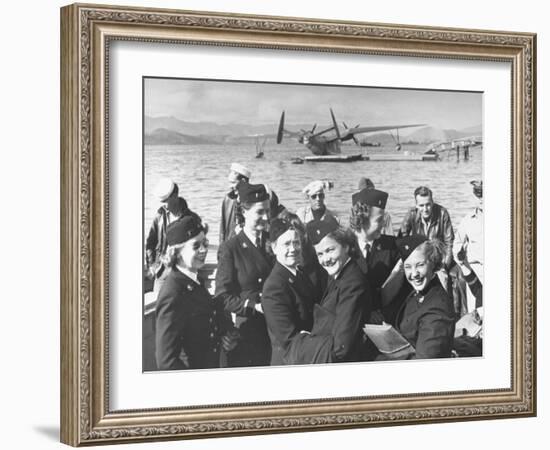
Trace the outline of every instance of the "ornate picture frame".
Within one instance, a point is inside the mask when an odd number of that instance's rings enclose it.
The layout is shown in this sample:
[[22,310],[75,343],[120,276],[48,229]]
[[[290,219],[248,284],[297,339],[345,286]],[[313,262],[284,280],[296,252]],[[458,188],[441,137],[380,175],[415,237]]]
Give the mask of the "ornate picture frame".
[[[536,412],[536,40],[535,34],[332,21],[309,19],[75,4],[61,8],[61,378],[61,441],[74,446],[168,439],[189,439],[222,436],[308,431],[360,427],[535,416]],[[511,146],[506,155],[511,155],[510,191],[511,199],[511,300],[510,387],[484,390],[397,394],[268,402],[221,404],[189,408],[185,406],[115,410],[110,406],[109,363],[110,352],[109,331],[110,244],[109,199],[111,178],[109,145],[110,45],[118,41],[199,45],[261,49],[268,51],[287,50],[469,61],[492,61],[509,63],[511,68]]]

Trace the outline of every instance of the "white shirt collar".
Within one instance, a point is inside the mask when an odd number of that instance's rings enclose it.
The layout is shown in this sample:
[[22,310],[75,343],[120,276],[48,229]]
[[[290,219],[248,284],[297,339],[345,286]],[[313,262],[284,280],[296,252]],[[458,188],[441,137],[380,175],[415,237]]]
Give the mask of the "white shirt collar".
[[366,246],[368,243],[369,249],[372,249],[374,241],[373,240],[371,241],[360,239],[358,236],[358,242],[359,248],[363,257],[366,257]]
[[256,238],[257,238],[256,234],[250,234],[249,230],[248,230],[245,228],[243,228],[243,231],[253,245],[256,246]]
[[193,272],[186,268],[179,265],[176,265],[176,267],[179,271],[185,275],[197,284],[201,285],[200,284],[200,282],[198,280],[198,274],[195,272]]
[[338,279],[343,271],[343,270],[346,266],[351,260],[351,259],[349,256],[348,258],[344,264],[342,266],[339,272],[334,275],[334,279]]
[[290,272],[292,275],[296,276],[297,273],[296,268],[292,268],[287,266],[283,264],[278,261],[280,265]]

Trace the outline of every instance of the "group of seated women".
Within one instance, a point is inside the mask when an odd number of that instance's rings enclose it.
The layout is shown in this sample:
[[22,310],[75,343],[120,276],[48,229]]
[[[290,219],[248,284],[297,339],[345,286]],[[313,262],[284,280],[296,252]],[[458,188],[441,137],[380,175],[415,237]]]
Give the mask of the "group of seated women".
[[167,230],[168,249],[164,263],[171,269],[159,293],[156,310],[156,361],[159,370],[327,363],[376,360],[385,358],[362,331],[365,324],[390,323],[414,348],[402,358],[444,358],[452,356],[456,320],[452,300],[440,283],[437,273],[442,266],[445,251],[441,243],[416,235],[399,238],[382,234],[387,193],[367,187],[352,196],[350,228],[343,228],[333,217],[313,218],[305,226],[297,216],[287,211],[275,218],[270,217],[269,193],[263,184],[241,183],[238,187],[239,206],[243,221],[239,232],[220,246],[214,293],[211,297],[199,276],[199,269],[204,265],[208,246],[205,229],[197,218],[188,216],[170,224]]

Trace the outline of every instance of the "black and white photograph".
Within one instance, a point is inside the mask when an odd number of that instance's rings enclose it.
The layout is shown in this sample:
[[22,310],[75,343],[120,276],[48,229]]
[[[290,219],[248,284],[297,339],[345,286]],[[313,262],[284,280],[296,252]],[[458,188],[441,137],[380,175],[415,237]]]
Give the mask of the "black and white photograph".
[[381,87],[325,85],[143,77],[143,372],[154,371],[341,363],[374,363],[391,360],[483,357],[483,92]]

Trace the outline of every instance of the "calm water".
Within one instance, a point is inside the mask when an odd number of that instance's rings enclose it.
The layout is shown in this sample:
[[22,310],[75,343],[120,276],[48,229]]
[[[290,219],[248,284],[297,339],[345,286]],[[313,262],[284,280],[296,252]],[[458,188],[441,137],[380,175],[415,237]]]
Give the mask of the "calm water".
[[[146,146],[144,155],[145,173],[145,191],[144,220],[146,233],[159,205],[153,194],[153,190],[160,177],[170,177],[180,186],[180,194],[187,200],[189,207],[200,215],[210,226],[209,238],[213,244],[217,241],[222,200],[227,190],[227,176],[229,167],[232,162],[242,163],[252,171],[251,182],[268,184],[277,194],[282,204],[293,211],[306,203],[301,191],[306,184],[315,179],[329,179],[334,181],[335,187],[326,194],[326,204],[347,222],[351,201],[351,194],[356,191],[359,178],[363,176],[372,179],[377,188],[389,192],[387,210],[391,213],[394,227],[398,227],[408,208],[414,205],[413,191],[418,186],[425,185],[433,189],[435,201],[448,209],[455,228],[461,219],[476,203],[469,181],[482,178],[482,147],[475,147],[470,150],[470,160],[457,162],[455,155],[443,154],[441,162],[400,162],[384,161],[380,162],[360,161],[349,163],[318,163],[290,164],[291,157],[311,155],[308,150],[298,144],[266,145],[264,159],[255,159],[255,146],[251,145],[225,146],[220,145]],[[403,150],[412,153],[424,153],[426,146],[403,146]],[[357,154],[365,150],[352,146],[343,146],[342,154]],[[367,148],[367,153],[395,152],[393,148]]]

